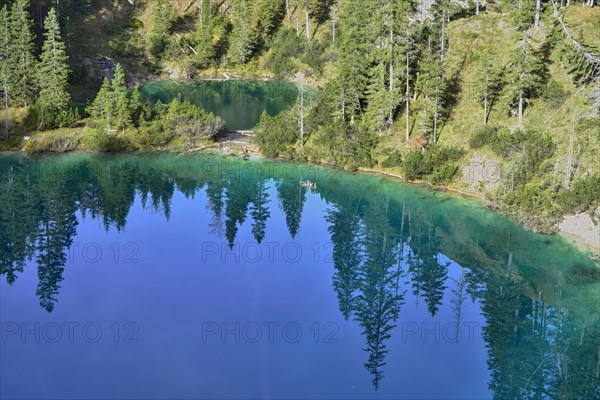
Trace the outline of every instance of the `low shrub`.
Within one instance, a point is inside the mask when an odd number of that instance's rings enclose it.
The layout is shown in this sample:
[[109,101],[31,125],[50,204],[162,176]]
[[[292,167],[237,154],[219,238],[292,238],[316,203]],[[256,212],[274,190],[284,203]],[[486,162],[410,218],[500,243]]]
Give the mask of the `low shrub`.
[[62,153],[72,151],[77,149],[79,145],[79,139],[77,135],[66,133],[49,133],[27,142],[22,149],[29,153],[45,153],[49,152]]
[[275,116],[271,116],[264,112],[256,129],[256,141],[259,146],[260,151],[267,157],[275,157],[288,152],[290,147],[294,145],[299,139],[298,125],[292,122],[293,117],[291,112],[285,112]]
[[575,214],[587,211],[588,210],[595,210],[600,204],[600,174],[595,174],[593,175],[589,175],[574,182],[570,190],[562,191],[558,197],[558,202],[565,213],[570,214]]
[[482,127],[476,131],[472,134],[469,140],[469,146],[474,149],[478,149],[495,141],[497,137],[498,131],[498,127],[487,125]]
[[390,168],[397,167],[401,166],[402,162],[402,156],[400,152],[394,152],[388,156],[380,165],[384,168]]

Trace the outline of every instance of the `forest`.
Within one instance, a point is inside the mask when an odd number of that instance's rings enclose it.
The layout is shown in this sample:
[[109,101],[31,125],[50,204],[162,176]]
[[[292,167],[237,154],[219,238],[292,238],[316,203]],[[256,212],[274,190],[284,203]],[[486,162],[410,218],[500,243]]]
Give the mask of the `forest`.
[[[0,83],[5,113],[1,149],[23,149],[32,152],[77,150],[120,151],[163,148],[185,149],[204,145],[226,129],[223,120],[187,102],[146,105],[136,87],[148,81],[168,78],[193,79],[226,74],[294,81],[300,88],[296,106],[276,116],[264,115],[254,133],[262,155],[333,165],[353,170],[363,168],[389,172],[408,180],[457,189],[485,199],[490,205],[539,232],[554,232],[563,215],[596,211],[600,189],[600,172],[597,165],[600,130],[600,10],[595,1],[519,0],[422,1],[404,0],[151,0],[145,1],[67,0],[55,3],[43,0],[3,0],[0,13]],[[499,179],[470,179],[465,171],[478,164],[496,166],[501,172]],[[305,89],[315,90],[319,96],[305,97]],[[95,93],[83,102],[82,93]]]

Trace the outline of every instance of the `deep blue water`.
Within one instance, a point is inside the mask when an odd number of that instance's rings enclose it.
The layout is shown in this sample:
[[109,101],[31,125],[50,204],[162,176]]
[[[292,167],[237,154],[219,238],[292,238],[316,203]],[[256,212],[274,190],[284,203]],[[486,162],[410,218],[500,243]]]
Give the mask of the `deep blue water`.
[[[0,156],[0,398],[10,398],[596,398],[599,394],[600,280],[598,264],[559,237],[536,235],[471,201],[378,177],[308,166],[197,155],[152,154],[105,156],[78,153],[57,157]],[[302,180],[317,182],[315,191],[300,186]]]

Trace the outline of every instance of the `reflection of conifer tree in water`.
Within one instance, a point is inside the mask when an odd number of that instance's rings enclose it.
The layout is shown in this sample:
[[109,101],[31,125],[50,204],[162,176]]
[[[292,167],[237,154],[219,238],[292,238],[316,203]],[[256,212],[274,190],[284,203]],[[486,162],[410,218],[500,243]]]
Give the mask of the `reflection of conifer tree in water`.
[[299,231],[303,211],[306,200],[306,189],[297,182],[283,179],[277,182],[276,185],[281,208],[285,214],[288,230],[293,239]]
[[224,230],[223,211],[225,204],[224,198],[225,194],[225,185],[220,181],[214,180],[216,181],[208,181],[206,189],[206,193],[208,204],[207,206],[211,212],[212,216],[209,226],[211,229],[211,234],[215,234],[220,238]]
[[76,233],[77,221],[75,214],[77,207],[76,199],[78,194],[72,189],[77,183],[73,176],[62,176],[44,176],[38,184],[36,189],[45,194],[41,203],[42,211],[42,220],[37,241],[37,253],[38,275],[39,281],[36,294],[39,298],[41,306],[48,312],[52,312],[60,288],[59,283],[63,280],[62,275],[67,259],[66,251],[72,245],[72,240]]
[[252,205],[250,212],[253,220],[252,228],[252,232],[257,243],[261,244],[265,236],[266,224],[267,219],[271,216],[267,205],[269,201],[269,195],[267,191],[267,185],[266,180],[260,179],[255,185],[253,192]]
[[545,398],[538,390],[544,391],[543,383],[541,389],[537,384],[539,375],[543,377],[546,369],[545,365],[549,360],[544,338],[532,330],[531,299],[524,295],[525,287],[512,273],[512,253],[509,258],[505,272],[494,275],[493,279],[486,289],[479,292],[485,296],[481,301],[483,313],[486,317],[487,323],[483,330],[483,336],[488,345],[488,367],[491,375],[490,388],[498,398]]
[[460,333],[462,319],[462,315],[464,303],[466,296],[466,282],[465,277],[464,268],[461,267],[460,277],[456,280],[453,279],[455,285],[452,291],[453,297],[451,301],[452,307],[453,309],[456,327],[456,338]]
[[90,211],[92,218],[102,218],[106,231],[112,226],[116,226],[117,230],[122,230],[126,227],[128,213],[135,201],[136,189],[136,176],[140,176],[142,172],[134,165],[126,163],[113,165],[106,165],[97,162],[95,163],[85,163],[88,176],[83,180],[89,182],[85,187],[82,199],[81,212],[85,215],[86,211]]
[[337,209],[328,209],[325,219],[329,224],[328,230],[331,235],[333,250],[332,256],[335,268],[335,272],[333,278],[333,287],[337,294],[340,310],[346,320],[349,318],[354,308],[354,293],[357,288],[357,274],[362,261],[361,240],[362,228],[358,211],[358,207],[359,201],[355,201],[348,204],[340,204]]
[[416,295],[423,295],[427,304],[428,310],[432,317],[436,314],[443,297],[446,287],[445,283],[447,279],[449,263],[440,263],[437,241],[435,234],[435,228],[429,223],[427,233],[423,234],[422,229],[422,225],[418,225],[416,241],[411,241],[411,245],[413,249],[413,253],[409,259],[409,268],[413,281],[413,293]]
[[386,364],[385,357],[388,352],[385,341],[391,337],[391,331],[395,325],[405,293],[398,294],[398,279],[397,274],[401,271],[396,264],[398,262],[399,242],[388,222],[389,200],[385,199],[385,204],[371,204],[364,218],[365,227],[363,240],[365,252],[365,263],[361,266],[358,276],[358,294],[355,301],[355,311],[356,319],[363,328],[363,333],[366,337],[367,343],[365,350],[370,354],[365,366],[373,377],[373,385],[377,391],[383,376],[383,368]]
[[227,187],[225,215],[226,217],[225,227],[226,231],[226,236],[230,248],[233,248],[238,229],[238,225],[242,225],[246,219],[249,206],[252,200],[251,193],[252,188],[250,183],[248,183],[246,179],[231,179]]
[[32,178],[26,169],[18,165],[0,166],[0,271],[0,276],[6,275],[6,282],[11,285],[15,282],[18,273],[22,273],[25,266],[25,260],[32,257],[35,251],[33,244],[33,238],[39,222],[39,208],[36,203],[40,200],[32,191],[30,186]]

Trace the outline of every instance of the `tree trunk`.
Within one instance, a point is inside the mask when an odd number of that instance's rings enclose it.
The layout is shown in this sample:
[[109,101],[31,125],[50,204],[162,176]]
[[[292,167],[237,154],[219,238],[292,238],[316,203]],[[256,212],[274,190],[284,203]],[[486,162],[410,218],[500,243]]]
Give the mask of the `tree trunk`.
[[286,0],[285,7],[286,5],[286,15],[288,22],[291,22],[289,8],[289,0]]
[[487,86],[486,86],[484,98],[484,110],[483,121],[483,125],[486,126],[487,124],[487,117],[488,99],[488,93]]
[[535,20],[534,24],[536,28],[538,28],[540,23],[540,18],[541,4],[541,0],[536,0],[535,16]]
[[523,96],[522,91],[519,95],[518,115],[518,123],[521,128],[523,125]]
[[9,136],[9,100],[7,84],[7,77],[5,74],[4,79],[4,87],[5,107],[5,139],[8,140]]
[[305,13],[306,17],[306,32],[307,40],[310,41],[310,22],[308,9],[307,8]]
[[301,94],[300,115],[300,135],[301,141],[300,145],[301,149],[303,149],[304,139],[304,91],[303,86],[304,82],[304,78],[302,76],[301,81]]
[[442,21],[442,28],[441,47],[441,59],[442,63],[444,61],[445,49],[445,14],[443,14]]
[[333,39],[333,44],[335,44],[336,38],[336,22],[337,21],[333,20],[333,36],[332,41]]
[[409,140],[410,131],[409,116],[409,103],[410,99],[409,94],[410,96],[409,87],[409,54],[407,51],[406,56],[406,109],[406,141],[408,144]]
[[391,128],[393,121],[393,114],[394,110],[393,101],[394,74],[394,33],[392,28],[390,31],[390,43],[391,47],[390,54],[389,77],[389,87],[390,103],[389,118],[388,123]]
[[567,163],[567,169],[565,179],[565,187],[570,190],[571,182],[572,161],[573,151],[574,139],[575,117],[573,117],[572,126],[572,128],[570,134],[568,154]]
[[439,102],[438,95],[438,85],[436,82],[436,95],[435,100],[434,119],[434,143],[438,142],[437,141],[437,132],[438,112],[438,100]]

